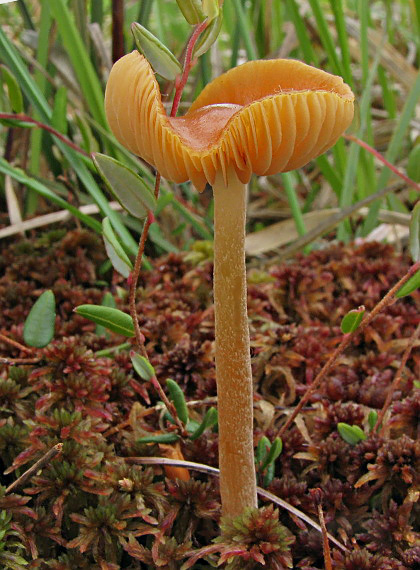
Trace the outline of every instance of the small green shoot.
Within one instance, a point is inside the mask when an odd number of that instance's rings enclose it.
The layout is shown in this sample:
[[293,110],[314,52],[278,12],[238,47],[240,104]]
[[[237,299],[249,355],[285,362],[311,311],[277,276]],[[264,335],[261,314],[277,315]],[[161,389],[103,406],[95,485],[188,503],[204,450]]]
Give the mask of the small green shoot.
[[151,364],[148,359],[136,353],[132,352],[130,356],[133,366],[138,375],[144,380],[148,381],[152,379],[155,375],[155,369]]
[[357,309],[354,309],[348,312],[343,318],[341,324],[341,331],[345,334],[352,333],[357,330],[361,323],[363,319],[365,312],[365,308],[366,307],[362,306]]
[[370,430],[371,431],[373,430],[376,424],[378,416],[378,414],[376,410],[371,410],[368,415],[368,422]]
[[169,393],[170,399],[173,403],[179,419],[186,425],[188,422],[189,417],[188,410],[184,394],[182,390],[179,386],[175,381],[171,379],[167,379],[166,383]]
[[364,440],[368,437],[359,426],[355,425],[350,426],[349,424],[343,422],[339,422],[337,426],[338,431],[343,440],[352,445],[357,445],[360,441]]

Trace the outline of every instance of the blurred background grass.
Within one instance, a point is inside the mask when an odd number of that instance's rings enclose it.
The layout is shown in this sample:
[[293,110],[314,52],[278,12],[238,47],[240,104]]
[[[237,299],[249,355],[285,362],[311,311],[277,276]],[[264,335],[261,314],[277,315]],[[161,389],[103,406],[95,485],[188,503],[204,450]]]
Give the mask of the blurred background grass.
[[[151,169],[120,146],[109,131],[104,114],[103,93],[113,57],[134,49],[129,25],[136,20],[156,35],[180,60],[192,30],[173,0],[20,0],[0,7],[0,114],[22,113],[57,131],[75,144],[84,154],[33,123],[2,119],[0,129],[0,238],[61,219],[69,212],[98,232],[100,216],[108,216],[128,253],[134,255],[142,223],[117,209],[92,165],[88,154],[100,150],[136,169],[151,187],[155,177]],[[229,68],[254,58],[292,57],[342,76],[355,92],[358,110],[351,132],[383,154],[393,164],[418,182],[420,178],[419,112],[420,84],[420,0],[379,1],[353,0],[225,0],[222,30],[216,42],[192,70],[180,107],[181,114],[207,82]],[[275,176],[254,178],[250,184],[247,249],[250,256],[270,261],[302,248],[321,247],[327,238],[347,241],[358,237],[388,239],[401,247],[407,235],[411,209],[418,198],[418,192],[358,144],[341,138],[332,150],[299,171]],[[189,183],[176,186],[164,181],[149,239],[148,255],[188,249],[195,240],[212,238],[212,199],[209,190],[200,196]],[[173,85],[163,80],[160,85],[169,106],[173,93]]]

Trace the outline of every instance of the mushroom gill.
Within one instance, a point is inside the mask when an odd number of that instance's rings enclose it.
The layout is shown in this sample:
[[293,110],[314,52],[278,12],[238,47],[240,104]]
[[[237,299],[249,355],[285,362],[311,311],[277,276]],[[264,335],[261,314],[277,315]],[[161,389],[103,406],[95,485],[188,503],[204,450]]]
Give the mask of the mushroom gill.
[[264,175],[291,170],[302,166],[331,147],[352,121],[354,95],[341,78],[322,71],[295,60],[264,60],[248,62],[221,75],[206,87],[183,117],[168,117],[163,106],[159,87],[149,63],[139,52],[135,51],[117,61],[112,69],[107,87],[105,104],[109,123],[118,140],[133,152],[154,166],[165,177],[178,183],[191,179],[198,190],[202,191],[207,181],[213,187],[217,172],[221,171],[226,181],[228,168],[233,167],[241,183],[248,183],[252,173]]

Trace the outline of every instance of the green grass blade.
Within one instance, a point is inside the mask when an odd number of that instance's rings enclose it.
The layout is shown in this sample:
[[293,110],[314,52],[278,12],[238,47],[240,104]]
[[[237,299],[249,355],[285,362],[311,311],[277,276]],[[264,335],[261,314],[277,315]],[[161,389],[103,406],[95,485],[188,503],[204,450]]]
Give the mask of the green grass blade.
[[97,232],[101,232],[101,224],[92,217],[81,212],[76,207],[69,203],[37,180],[26,175],[23,170],[11,166],[7,161],[0,157],[0,172],[9,175],[16,180],[30,188],[38,194],[59,206],[60,207],[67,210],[89,227]]
[[330,33],[327,22],[324,15],[324,11],[319,1],[320,0],[308,0],[315,18],[319,35],[327,55],[329,63],[334,73],[339,75],[343,75],[343,71],[336,52],[334,42]]
[[[385,157],[389,162],[394,163],[398,156],[408,127],[419,100],[420,96],[420,73],[407,98],[399,120],[388,147]],[[376,201],[371,207],[362,229],[364,235],[368,234],[375,226],[377,215],[381,205],[381,201]],[[385,166],[382,171],[378,179],[376,190],[380,190],[386,186],[392,172]]]
[[312,46],[310,38],[308,34],[306,25],[300,14],[296,0],[286,0],[286,5],[289,17],[293,23],[299,41],[299,45],[304,57],[305,62],[309,64],[318,65],[318,59]]
[[64,0],[56,0],[50,3],[50,7],[51,13],[56,23],[65,48],[71,61],[87,104],[94,118],[103,126],[107,129],[107,124],[104,107],[104,100],[103,91],[95,69],[91,61],[80,34],[76,27],[73,17]]
[[235,10],[238,20],[238,24],[240,31],[241,37],[244,45],[248,60],[254,60],[258,58],[256,49],[254,45],[252,29],[248,21],[242,4],[240,0],[232,0],[232,5],[234,6]]
[[342,0],[330,0],[330,4],[335,17],[335,26],[337,31],[338,41],[341,51],[343,79],[353,88],[353,77],[351,69],[351,61],[349,45],[345,22]]
[[[119,215],[109,207],[108,201],[81,158],[71,149],[58,139],[55,140],[56,144],[67,159],[87,191],[96,203],[103,214],[109,217],[115,229],[122,240],[131,253],[136,254],[137,250],[137,244],[121,221]],[[0,29],[0,49],[3,55],[3,58],[18,79],[22,89],[29,100],[34,107],[39,113],[44,123],[51,124],[52,112],[44,96],[28,72],[21,59],[1,28]]]

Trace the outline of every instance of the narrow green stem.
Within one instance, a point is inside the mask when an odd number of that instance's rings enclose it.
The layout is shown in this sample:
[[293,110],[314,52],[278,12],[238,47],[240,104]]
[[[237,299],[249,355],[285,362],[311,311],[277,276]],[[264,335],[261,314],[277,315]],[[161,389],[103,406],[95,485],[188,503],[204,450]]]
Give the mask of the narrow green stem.
[[244,247],[246,212],[246,186],[239,181],[233,171],[228,171],[227,185],[219,172],[214,185],[214,292],[215,314],[216,372],[218,399],[220,487],[222,502],[222,513],[226,516],[237,516],[243,513],[245,507],[257,507],[256,481],[253,442],[253,389],[250,356],[250,346],[247,313],[247,299],[245,253]]

